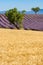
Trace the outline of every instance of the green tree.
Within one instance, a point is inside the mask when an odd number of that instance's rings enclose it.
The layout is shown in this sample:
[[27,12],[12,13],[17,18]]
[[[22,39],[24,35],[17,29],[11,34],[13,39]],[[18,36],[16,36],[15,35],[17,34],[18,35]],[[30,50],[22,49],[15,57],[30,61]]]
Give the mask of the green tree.
[[13,8],[15,9],[11,9],[7,11],[6,11],[5,15],[7,16],[10,22],[11,23],[12,23],[19,29],[20,28],[22,24],[20,23],[22,23],[23,15],[23,14],[18,11],[17,8]]
[[22,14],[25,14],[26,10],[22,10]]
[[34,8],[31,9],[35,12],[35,14],[41,9],[38,7]]

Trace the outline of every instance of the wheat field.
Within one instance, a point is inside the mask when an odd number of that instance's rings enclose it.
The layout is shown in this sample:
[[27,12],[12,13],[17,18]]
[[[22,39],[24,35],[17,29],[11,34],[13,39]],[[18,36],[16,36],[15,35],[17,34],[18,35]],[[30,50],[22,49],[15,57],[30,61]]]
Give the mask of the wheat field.
[[6,29],[0,29],[0,65],[43,65],[43,31],[38,31],[24,30],[16,30],[12,29],[14,30]]

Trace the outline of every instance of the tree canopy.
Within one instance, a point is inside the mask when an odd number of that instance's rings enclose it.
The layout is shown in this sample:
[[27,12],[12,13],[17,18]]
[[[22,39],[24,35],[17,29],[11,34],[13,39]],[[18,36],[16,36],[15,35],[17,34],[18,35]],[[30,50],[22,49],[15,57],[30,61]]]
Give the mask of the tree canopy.
[[23,13],[19,13],[21,12],[16,9],[18,8],[13,8],[15,9],[11,9],[7,11],[6,11],[5,15],[7,16],[10,22],[11,23],[12,23],[17,26],[19,25],[18,29],[20,27],[21,27],[22,20],[24,15],[23,16],[24,10]]
[[34,8],[31,9],[35,12],[35,14],[41,9],[38,7]]

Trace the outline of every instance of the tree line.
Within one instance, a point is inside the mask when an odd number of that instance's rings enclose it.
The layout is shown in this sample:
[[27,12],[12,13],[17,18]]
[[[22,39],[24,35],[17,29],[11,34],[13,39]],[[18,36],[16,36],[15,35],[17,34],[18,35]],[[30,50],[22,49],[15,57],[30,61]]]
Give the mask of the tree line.
[[[13,8],[15,9],[11,9],[7,11],[6,11],[5,15],[7,16],[9,21],[11,21],[9,22],[13,24],[18,28],[16,29],[20,29],[22,27],[22,23],[21,25],[25,12],[27,12],[25,10],[21,11],[21,12],[16,9],[18,8]],[[35,14],[41,9],[38,7],[30,9],[32,10],[36,13]]]

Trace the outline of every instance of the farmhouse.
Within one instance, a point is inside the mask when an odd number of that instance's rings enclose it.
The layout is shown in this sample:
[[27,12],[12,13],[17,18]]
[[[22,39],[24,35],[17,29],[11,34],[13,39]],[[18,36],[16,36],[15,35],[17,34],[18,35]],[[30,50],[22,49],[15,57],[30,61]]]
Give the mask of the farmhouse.
[[[32,14],[28,15],[24,15],[24,17],[22,23],[24,29],[29,30],[27,29],[38,30],[43,30],[43,14]],[[0,28],[7,28],[14,29],[18,27],[10,23],[8,19],[4,14],[0,14]]]

